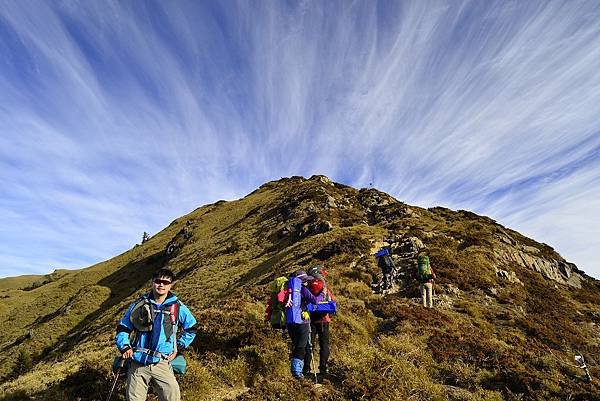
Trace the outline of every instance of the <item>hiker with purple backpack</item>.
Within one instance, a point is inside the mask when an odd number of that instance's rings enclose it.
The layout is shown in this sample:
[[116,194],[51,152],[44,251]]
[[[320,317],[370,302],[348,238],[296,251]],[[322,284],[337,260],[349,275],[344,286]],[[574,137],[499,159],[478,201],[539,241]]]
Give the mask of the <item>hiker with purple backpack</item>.
[[[265,319],[274,329],[287,330],[292,341],[292,349],[290,367],[293,378],[301,379],[312,370],[305,363],[310,364],[312,358],[306,354],[312,352],[311,333],[311,315],[335,314],[337,310],[336,302],[331,298],[326,296],[321,292],[315,296],[306,286],[320,280],[299,269],[288,278],[284,276],[275,278],[269,287],[270,295],[265,312]],[[322,345],[321,361],[325,364],[320,366],[322,373],[326,371],[326,365],[329,349],[327,340],[327,345]],[[324,334],[320,338],[320,342],[325,341]],[[323,278],[319,270],[317,276]],[[317,377],[315,372],[315,384],[317,381]]]
[[304,378],[303,371],[305,358],[310,338],[310,315],[307,309],[307,304],[317,304],[319,299],[313,295],[305,285],[314,278],[303,271],[297,271],[288,281],[288,289],[289,293],[286,305],[286,323],[288,332],[292,341],[292,352],[290,366],[291,372],[293,377],[299,379]]

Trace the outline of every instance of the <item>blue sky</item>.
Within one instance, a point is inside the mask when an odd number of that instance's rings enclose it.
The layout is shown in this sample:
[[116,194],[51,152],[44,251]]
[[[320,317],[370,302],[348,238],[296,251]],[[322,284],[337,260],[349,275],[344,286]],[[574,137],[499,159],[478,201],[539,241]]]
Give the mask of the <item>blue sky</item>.
[[123,252],[141,240],[142,232],[156,233],[174,219],[205,203],[242,197],[265,182],[285,176],[321,174],[358,188],[373,185],[408,203],[426,207],[437,205],[475,211],[551,246],[590,275],[600,277],[600,31],[599,1],[189,1],[5,1],[0,2],[0,177],[0,276],[46,273],[54,269],[84,267]]

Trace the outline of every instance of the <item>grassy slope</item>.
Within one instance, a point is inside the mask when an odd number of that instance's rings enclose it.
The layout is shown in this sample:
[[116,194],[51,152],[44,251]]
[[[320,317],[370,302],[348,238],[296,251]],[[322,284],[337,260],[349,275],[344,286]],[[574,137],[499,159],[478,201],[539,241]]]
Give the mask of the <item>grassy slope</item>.
[[13,277],[9,277],[0,279],[0,290],[4,291],[9,290],[15,290],[24,288],[29,286],[35,282],[43,278],[43,275],[23,275],[21,276]]
[[42,275],[25,275],[14,277],[8,277],[0,279],[0,290],[7,292],[12,291],[23,290],[28,291],[57,280],[67,275],[72,273],[72,271],[64,269],[56,269],[53,273]]
[[[0,369],[0,375],[8,375],[21,349],[33,354],[38,365],[30,372],[1,385],[6,399],[72,399],[74,393],[85,399],[104,399],[110,378],[108,369],[115,352],[112,339],[115,324],[129,304],[146,289],[150,275],[157,267],[169,266],[179,274],[176,292],[197,316],[202,327],[188,359],[192,369],[181,381],[184,399],[217,399],[237,395],[244,400],[283,399],[443,399],[460,400],[565,399],[593,399],[599,385],[575,382],[576,369],[569,365],[575,348],[597,356],[600,290],[595,280],[576,291],[556,284],[518,266],[506,266],[494,256],[496,224],[484,217],[440,208],[425,210],[396,203],[366,207],[372,198],[383,195],[373,190],[360,192],[344,186],[294,178],[268,184],[241,200],[204,206],[177,220],[148,242],[106,262],[72,273],[30,291],[11,291],[4,300],[0,319],[9,320],[4,345],[5,362]],[[272,278],[315,263],[325,263],[342,311],[333,324],[332,380],[320,390],[289,379],[287,363],[288,344],[284,337],[264,325],[263,315],[266,286]],[[394,235],[416,236],[425,242],[440,277],[438,292],[453,297],[454,308],[423,310],[410,297],[416,295],[414,286],[402,294],[383,297],[371,293],[370,284],[378,269],[369,254],[374,243]],[[494,266],[514,270],[526,285],[502,283],[495,277]],[[313,235],[309,228],[325,220],[333,223],[333,231]],[[166,257],[164,250],[171,239],[182,246],[173,256]],[[525,244],[546,248],[511,231],[512,236]],[[180,232],[185,226],[194,234],[188,241]],[[328,195],[335,199],[335,205],[327,208]],[[459,294],[449,292],[450,284],[460,289]],[[33,339],[24,336],[31,327],[34,331]],[[18,315],[8,313],[16,308],[23,312]],[[592,365],[592,376],[600,372]]]

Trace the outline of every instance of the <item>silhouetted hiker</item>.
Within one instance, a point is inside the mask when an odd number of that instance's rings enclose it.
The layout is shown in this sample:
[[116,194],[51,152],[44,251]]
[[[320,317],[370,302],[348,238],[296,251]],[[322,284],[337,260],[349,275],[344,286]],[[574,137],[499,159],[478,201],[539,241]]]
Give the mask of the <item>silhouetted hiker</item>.
[[[311,364],[313,356],[313,350],[317,336],[319,343],[319,374],[324,377],[328,372],[327,366],[330,353],[330,323],[332,319],[330,313],[319,312],[315,311],[310,313],[311,336],[311,340],[309,344],[304,361],[304,367],[303,374],[306,376],[310,374],[312,369]],[[308,282],[307,286],[311,293],[317,297],[319,304],[335,300],[331,291],[324,280],[316,278]],[[320,268],[319,276],[324,277]]]
[[149,240],[149,234],[146,232],[143,233],[142,244],[143,244]]
[[420,255],[418,258],[418,262],[417,279],[420,283],[420,288],[423,306],[431,308],[433,305],[433,288],[436,277],[435,273],[430,263],[428,256],[424,255]]
[[383,248],[373,255],[378,259],[378,266],[382,270],[383,276],[383,281],[380,287],[381,292],[391,289],[393,285],[393,279],[395,275],[396,269],[395,265],[388,249]]
[[[151,290],[133,303],[117,327],[116,344],[124,359],[132,359],[127,374],[126,392],[128,401],[139,401],[146,400],[149,384],[153,382],[153,388],[161,401],[180,401],[180,392],[171,363],[181,351],[191,344],[196,335],[196,320],[189,310],[170,290],[175,277],[174,273],[168,269],[162,268],[157,271],[153,277]],[[180,325],[183,331],[178,339],[177,330]],[[132,341],[129,335],[134,332]]]
[[308,303],[316,304],[319,300],[305,286],[313,277],[308,275],[303,271],[298,271],[289,278],[287,286],[289,293],[288,299],[286,303],[286,323],[288,332],[292,342],[292,352],[290,364],[291,373],[294,378],[303,379],[304,364],[308,343],[310,339],[310,316],[307,307]]

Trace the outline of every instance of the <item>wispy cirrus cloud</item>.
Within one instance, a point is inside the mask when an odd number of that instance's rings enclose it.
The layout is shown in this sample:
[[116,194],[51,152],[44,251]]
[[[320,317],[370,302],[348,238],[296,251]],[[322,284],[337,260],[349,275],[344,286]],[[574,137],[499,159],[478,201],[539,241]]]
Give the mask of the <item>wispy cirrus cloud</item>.
[[600,107],[600,25],[600,5],[594,1],[536,2],[478,1],[350,2],[141,2],[66,3],[18,1],[0,4],[0,181],[0,237],[10,250],[0,257],[3,275],[48,271],[56,267],[81,267],[114,255],[139,241],[143,231],[155,232],[180,215],[204,203],[243,196],[267,180],[292,175],[324,174],[355,187],[372,184],[408,202],[425,206],[440,205],[477,211],[549,244],[589,273],[600,277],[599,244],[593,232],[600,222],[600,138],[597,117]]

